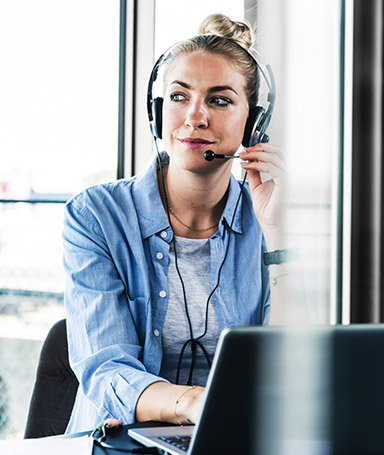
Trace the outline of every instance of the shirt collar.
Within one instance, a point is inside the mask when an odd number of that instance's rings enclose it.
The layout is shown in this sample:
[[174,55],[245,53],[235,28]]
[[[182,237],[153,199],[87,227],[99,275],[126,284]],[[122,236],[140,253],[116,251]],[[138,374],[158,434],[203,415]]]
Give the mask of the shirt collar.
[[[222,220],[225,220],[228,226],[230,226],[232,221],[233,215],[240,192],[241,188],[241,183],[231,174],[228,196],[227,202],[222,216]],[[242,233],[242,217],[241,215],[242,211],[243,195],[242,195],[239,202],[234,219],[232,227],[232,230],[240,234]]]
[[170,229],[170,225],[163,206],[158,188],[157,175],[157,159],[155,159],[144,173],[138,176],[133,187],[133,196],[138,213],[138,217],[141,229],[143,239],[164,230]]
[[[170,229],[170,225],[163,206],[158,188],[157,175],[157,159],[154,159],[146,171],[137,177],[133,189],[133,195],[135,203],[138,208],[138,217],[141,229],[143,239],[162,231]],[[226,221],[228,228],[231,224],[234,211],[240,192],[241,185],[231,173],[227,202],[222,217],[222,221]],[[242,234],[242,216],[241,218],[243,196],[241,197],[236,212],[232,227],[232,231]]]

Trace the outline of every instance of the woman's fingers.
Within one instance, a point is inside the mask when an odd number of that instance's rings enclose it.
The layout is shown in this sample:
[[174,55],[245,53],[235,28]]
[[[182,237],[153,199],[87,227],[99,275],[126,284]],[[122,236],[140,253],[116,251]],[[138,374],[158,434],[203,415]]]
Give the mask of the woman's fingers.
[[283,169],[285,167],[284,158],[282,151],[279,147],[268,144],[257,144],[255,147],[249,148],[244,152],[240,153],[241,159],[248,161],[255,161],[270,162]]
[[104,423],[104,424],[107,428],[111,428],[124,425],[123,424],[123,422],[121,420],[112,418],[108,418]]
[[253,176],[256,186],[262,182],[257,174],[261,172],[268,173],[274,180],[276,185],[283,186],[283,181],[285,173],[285,166],[283,153],[279,147],[268,144],[258,144],[255,146],[247,149],[246,152],[240,154],[243,161],[241,164],[242,168],[254,174]]

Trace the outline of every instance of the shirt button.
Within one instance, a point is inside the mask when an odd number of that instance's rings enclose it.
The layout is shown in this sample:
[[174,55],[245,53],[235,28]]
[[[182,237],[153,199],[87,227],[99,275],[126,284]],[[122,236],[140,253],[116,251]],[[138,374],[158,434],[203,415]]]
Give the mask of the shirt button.
[[155,329],[154,332],[153,332],[156,337],[159,337],[160,335],[160,333],[158,329]]
[[167,294],[166,291],[162,290],[159,292],[159,296],[162,298],[166,297]]
[[161,234],[160,234],[163,239],[167,237],[167,232],[166,231],[162,231]]
[[161,258],[162,260],[164,256],[163,253],[159,252],[156,254],[157,259],[161,260]]

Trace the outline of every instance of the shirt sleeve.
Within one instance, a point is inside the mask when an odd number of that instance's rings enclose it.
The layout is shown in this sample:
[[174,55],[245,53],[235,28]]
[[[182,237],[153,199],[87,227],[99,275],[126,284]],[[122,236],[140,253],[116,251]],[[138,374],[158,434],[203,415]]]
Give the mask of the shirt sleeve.
[[[67,276],[65,299],[67,322],[70,364],[78,379],[85,396],[93,403],[102,419],[113,417],[120,419],[126,424],[134,421],[136,403],[143,390],[153,383],[165,380],[148,372],[142,361],[143,349],[135,326],[136,322],[131,312],[128,294],[112,258],[102,228],[95,215],[82,203],[75,209],[74,204],[69,202],[65,210],[63,234],[64,248],[64,266]],[[143,300],[142,305],[149,304]]]

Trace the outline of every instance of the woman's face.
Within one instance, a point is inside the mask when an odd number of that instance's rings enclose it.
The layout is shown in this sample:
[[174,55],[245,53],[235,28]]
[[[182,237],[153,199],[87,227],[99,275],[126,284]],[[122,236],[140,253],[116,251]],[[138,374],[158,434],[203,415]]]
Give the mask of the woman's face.
[[163,137],[166,149],[174,163],[187,170],[205,170],[213,168],[213,162],[217,166],[219,161],[223,164],[223,160],[216,160],[210,163],[204,159],[204,152],[208,150],[227,155],[233,155],[239,147],[243,136],[246,121],[248,114],[248,104],[245,89],[245,77],[233,68],[228,59],[220,55],[211,54],[203,51],[199,51],[177,57],[168,70],[165,82],[163,112]]

